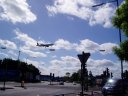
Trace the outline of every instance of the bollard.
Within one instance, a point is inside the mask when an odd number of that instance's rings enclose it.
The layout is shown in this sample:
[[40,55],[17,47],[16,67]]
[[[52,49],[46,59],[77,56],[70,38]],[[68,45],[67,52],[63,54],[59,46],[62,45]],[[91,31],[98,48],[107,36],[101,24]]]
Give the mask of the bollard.
[[91,91],[91,96],[95,96],[93,94],[93,91]]
[[24,87],[24,81],[21,82],[21,87]]

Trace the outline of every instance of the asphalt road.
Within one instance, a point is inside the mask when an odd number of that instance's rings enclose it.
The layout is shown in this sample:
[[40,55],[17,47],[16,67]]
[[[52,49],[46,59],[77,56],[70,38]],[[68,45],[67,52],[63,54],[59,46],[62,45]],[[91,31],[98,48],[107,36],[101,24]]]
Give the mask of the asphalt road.
[[[74,94],[80,92],[80,85],[74,85],[71,83],[66,83],[63,85],[58,85],[57,82],[52,85],[48,85],[50,84],[48,82],[40,83],[29,83],[25,84],[26,88],[25,89],[18,86],[20,86],[20,83],[8,82],[6,84],[6,88],[11,88],[9,89],[4,90],[6,91],[1,91],[0,89],[0,96],[56,96],[60,94],[68,94],[64,96],[76,96],[76,94]],[[2,85],[2,83],[0,83],[1,87]]]

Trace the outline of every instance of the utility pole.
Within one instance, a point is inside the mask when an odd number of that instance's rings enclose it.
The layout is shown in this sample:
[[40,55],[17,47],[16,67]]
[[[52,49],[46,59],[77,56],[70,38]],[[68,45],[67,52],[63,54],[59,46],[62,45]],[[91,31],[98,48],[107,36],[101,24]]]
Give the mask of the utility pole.
[[18,62],[19,60],[19,59],[21,51],[19,49],[18,54]]

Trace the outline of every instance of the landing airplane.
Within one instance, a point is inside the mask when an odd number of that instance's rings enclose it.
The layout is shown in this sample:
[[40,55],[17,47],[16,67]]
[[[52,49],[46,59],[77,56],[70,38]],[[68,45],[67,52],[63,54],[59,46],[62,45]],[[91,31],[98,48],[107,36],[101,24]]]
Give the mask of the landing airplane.
[[47,47],[55,45],[53,44],[39,44],[38,41],[36,46],[43,47]]
[[1,49],[5,49],[7,48],[2,46]]

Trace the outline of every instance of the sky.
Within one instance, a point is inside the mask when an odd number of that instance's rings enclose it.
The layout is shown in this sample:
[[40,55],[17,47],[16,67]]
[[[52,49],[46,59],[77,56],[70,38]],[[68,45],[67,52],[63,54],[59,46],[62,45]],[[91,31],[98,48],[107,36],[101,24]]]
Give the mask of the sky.
[[[20,52],[19,60],[29,63],[27,64],[32,64],[38,68],[43,75],[48,75],[53,72],[57,76],[64,76],[66,72],[70,72],[71,74],[79,69],[81,64],[77,56],[78,54],[82,54],[83,50],[86,53],[90,53],[91,55],[87,61],[87,67],[88,71],[91,71],[95,75],[101,74],[104,69],[108,68],[112,71],[114,76],[120,76],[120,61],[117,57],[112,51],[112,48],[119,45],[119,35],[118,30],[113,26],[111,22],[112,18],[115,14],[116,7],[116,3],[108,3],[111,0],[12,0],[0,0],[0,30],[1,28],[0,36],[0,47],[6,47],[6,49],[0,49],[0,59],[6,58],[10,58],[16,60],[18,59],[19,50]],[[53,43],[54,45],[48,48],[36,46],[37,42],[42,44]],[[101,3],[105,3],[107,4],[97,7],[93,7],[91,6]],[[127,62],[124,62],[124,70],[128,68]],[[119,0],[120,5],[124,0]],[[50,49],[55,49],[55,51],[50,51]],[[106,50],[101,52],[100,50]]]

